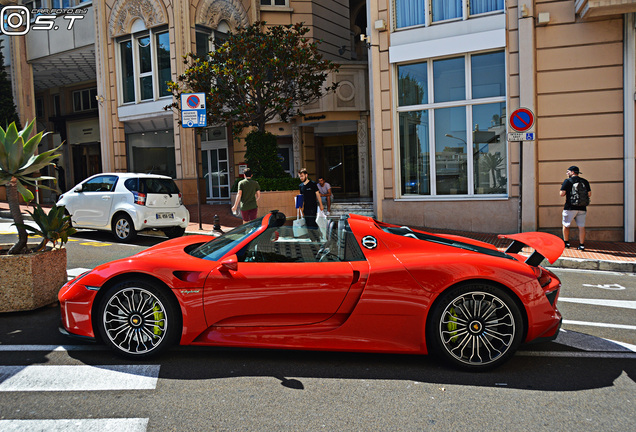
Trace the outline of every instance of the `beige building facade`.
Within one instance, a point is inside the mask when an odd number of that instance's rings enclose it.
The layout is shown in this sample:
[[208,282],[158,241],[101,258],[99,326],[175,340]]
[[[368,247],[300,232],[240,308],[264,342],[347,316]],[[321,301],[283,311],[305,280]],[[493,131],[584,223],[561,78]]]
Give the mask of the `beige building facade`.
[[[293,177],[300,167],[307,167],[312,178],[323,176],[335,187],[336,199],[373,199],[376,217],[384,221],[428,227],[504,233],[537,230],[559,233],[563,200],[558,192],[568,166],[577,164],[594,189],[587,221],[589,239],[635,241],[636,229],[635,131],[636,55],[635,24],[636,0],[560,0],[556,1],[484,0],[194,0],[186,2],[163,0],[69,1],[85,15],[69,30],[64,16],[55,17],[62,31],[31,31],[24,35],[1,35],[15,89],[14,95],[22,120],[37,117],[39,128],[51,131],[48,147],[64,142],[61,174],[68,188],[92,174],[104,171],[152,171],[176,178],[187,202],[229,202],[229,189],[244,163],[243,141],[231,135],[226,125],[211,125],[200,137],[179,125],[177,114],[162,108],[173,100],[162,84],[185,70],[182,58],[187,52],[211,49],[228,31],[261,19],[273,24],[305,23],[327,57],[341,64],[340,72],[328,79],[340,82],[339,91],[304,109],[305,115],[288,123],[271,123],[267,129],[278,136],[281,163]],[[530,110],[535,120],[527,129],[534,139],[509,141],[511,114],[521,107]],[[57,0],[18,1],[30,9],[55,7]]]
[[[592,185],[593,196],[587,219],[588,239],[635,241],[634,125],[635,66],[634,1],[505,1],[378,0],[369,2],[371,108],[376,214],[385,220],[412,225],[486,232],[509,232],[537,230],[560,233],[563,201],[558,192],[568,166],[577,165]],[[511,114],[524,107],[534,115],[534,123],[524,131],[534,133],[534,140],[509,141]]]
[[[338,90],[303,110],[305,115],[288,123],[271,123],[267,129],[278,136],[281,163],[293,177],[301,167],[307,167],[312,178],[325,175],[341,197],[370,197],[370,185],[368,77],[365,46],[357,36],[365,30],[366,12],[363,1],[331,0],[316,2],[301,0],[197,0],[178,2],[167,0],[112,0],[88,1],[70,0],[61,3],[76,8],[55,18],[56,30],[31,30],[24,35],[4,35],[13,58],[10,66],[19,113],[24,120],[37,117],[39,129],[53,131],[48,147],[64,142],[60,164],[64,169],[64,183],[67,188],[97,172],[150,172],[168,175],[176,179],[186,204],[200,202],[229,202],[231,187],[244,163],[244,146],[241,137],[231,137],[231,129],[223,124],[210,125],[199,135],[192,129],[179,126],[179,113],[163,109],[174,100],[165,83],[183,73],[186,67],[182,58],[189,52],[206,53],[223,41],[227,33],[263,20],[272,25],[302,22],[310,29],[309,37],[322,41],[319,48],[327,58],[340,64],[340,71],[327,79],[340,82]],[[19,1],[33,16],[42,8],[59,8],[57,0]],[[73,21],[73,29],[65,29],[69,15],[84,15]]]

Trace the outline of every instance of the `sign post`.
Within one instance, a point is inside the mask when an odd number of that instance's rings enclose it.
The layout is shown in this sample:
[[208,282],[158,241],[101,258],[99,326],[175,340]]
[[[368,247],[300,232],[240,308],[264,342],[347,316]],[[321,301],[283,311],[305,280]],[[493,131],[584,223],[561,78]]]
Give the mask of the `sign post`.
[[[182,127],[186,128],[203,127],[207,127],[207,118],[205,104],[205,93],[185,93],[181,95],[181,117]],[[195,161],[197,204],[198,211],[199,229],[202,230],[202,219],[200,199],[199,180],[198,170],[199,166],[199,148],[198,144],[199,138],[195,137]]]

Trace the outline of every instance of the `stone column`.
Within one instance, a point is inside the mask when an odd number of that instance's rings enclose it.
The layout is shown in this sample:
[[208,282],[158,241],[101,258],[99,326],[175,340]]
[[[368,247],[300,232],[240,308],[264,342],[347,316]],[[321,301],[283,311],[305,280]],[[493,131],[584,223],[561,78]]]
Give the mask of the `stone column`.
[[359,177],[360,197],[370,197],[369,174],[369,148],[368,125],[368,116],[365,114],[361,114],[360,119],[357,123],[357,139],[358,147],[359,169]]
[[293,151],[293,163],[291,176],[295,176],[297,172],[301,167],[302,156],[301,151],[302,147],[302,143],[300,127],[294,124],[292,127]]
[[15,102],[20,121],[22,127],[26,126],[27,122],[33,121],[36,117],[35,108],[34,83],[33,76],[33,67],[27,62],[26,43],[26,39],[24,35],[14,35],[10,37],[12,60],[11,58],[12,68],[11,72],[15,95]]

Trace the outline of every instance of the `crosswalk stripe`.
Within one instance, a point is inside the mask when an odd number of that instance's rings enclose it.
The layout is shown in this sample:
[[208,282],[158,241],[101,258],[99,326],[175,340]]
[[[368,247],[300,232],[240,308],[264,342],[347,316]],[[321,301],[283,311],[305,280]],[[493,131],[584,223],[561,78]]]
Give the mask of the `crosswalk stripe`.
[[591,305],[602,306],[631,309],[636,309],[636,301],[620,300],[599,299],[579,298],[575,298],[559,297],[558,302],[566,302]]
[[49,366],[45,365],[32,365],[28,366],[0,366],[0,391],[92,391],[115,390],[151,390],[156,388],[159,373],[160,365],[100,365],[96,366],[78,365]]
[[591,322],[571,320],[563,320],[563,324],[576,325],[587,326],[598,327],[602,327],[615,329],[619,329],[636,330],[636,326],[632,325],[618,324],[605,323]]
[[147,430],[149,418],[124,418],[120,419],[55,419],[33,420],[0,420],[0,429],[4,432],[76,432],[143,432]]
[[104,345],[35,345],[0,345],[0,352],[8,352],[31,351],[56,352],[79,351],[91,351],[106,350],[109,348]]

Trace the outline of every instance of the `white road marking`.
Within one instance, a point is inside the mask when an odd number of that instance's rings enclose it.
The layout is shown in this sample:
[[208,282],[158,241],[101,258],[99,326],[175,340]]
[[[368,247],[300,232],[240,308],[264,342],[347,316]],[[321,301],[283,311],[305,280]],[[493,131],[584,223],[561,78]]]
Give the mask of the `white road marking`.
[[570,320],[563,320],[563,324],[578,325],[584,326],[601,327],[609,328],[620,329],[636,330],[636,326],[632,325],[616,324],[604,323],[590,322]]
[[68,279],[69,281],[87,271],[91,270],[93,269],[87,268],[74,268],[72,269],[67,269],[67,273]]
[[143,432],[147,430],[149,418],[118,418],[116,419],[64,419],[24,420],[0,420],[0,429],[4,432],[71,432],[75,431],[80,432]]
[[557,302],[565,302],[583,304],[621,308],[630,309],[636,309],[636,301],[620,300],[595,299],[581,298],[575,298],[559,297]]
[[0,391],[93,391],[116,390],[152,390],[156,388],[160,365],[109,365],[91,366],[83,365],[59,366],[32,365],[28,366],[0,366]]
[[587,287],[591,287],[609,290],[623,290],[627,289],[623,286],[618,284],[600,284],[596,285],[592,284],[583,284],[581,285]]
[[56,351],[56,352],[79,351],[90,351],[107,350],[108,348],[104,345],[0,345],[0,352],[40,351],[47,352],[51,352]]
[[636,352],[583,352],[561,351],[518,351],[515,355],[521,356],[540,357],[550,357],[573,358],[593,358],[616,359],[636,359]]

